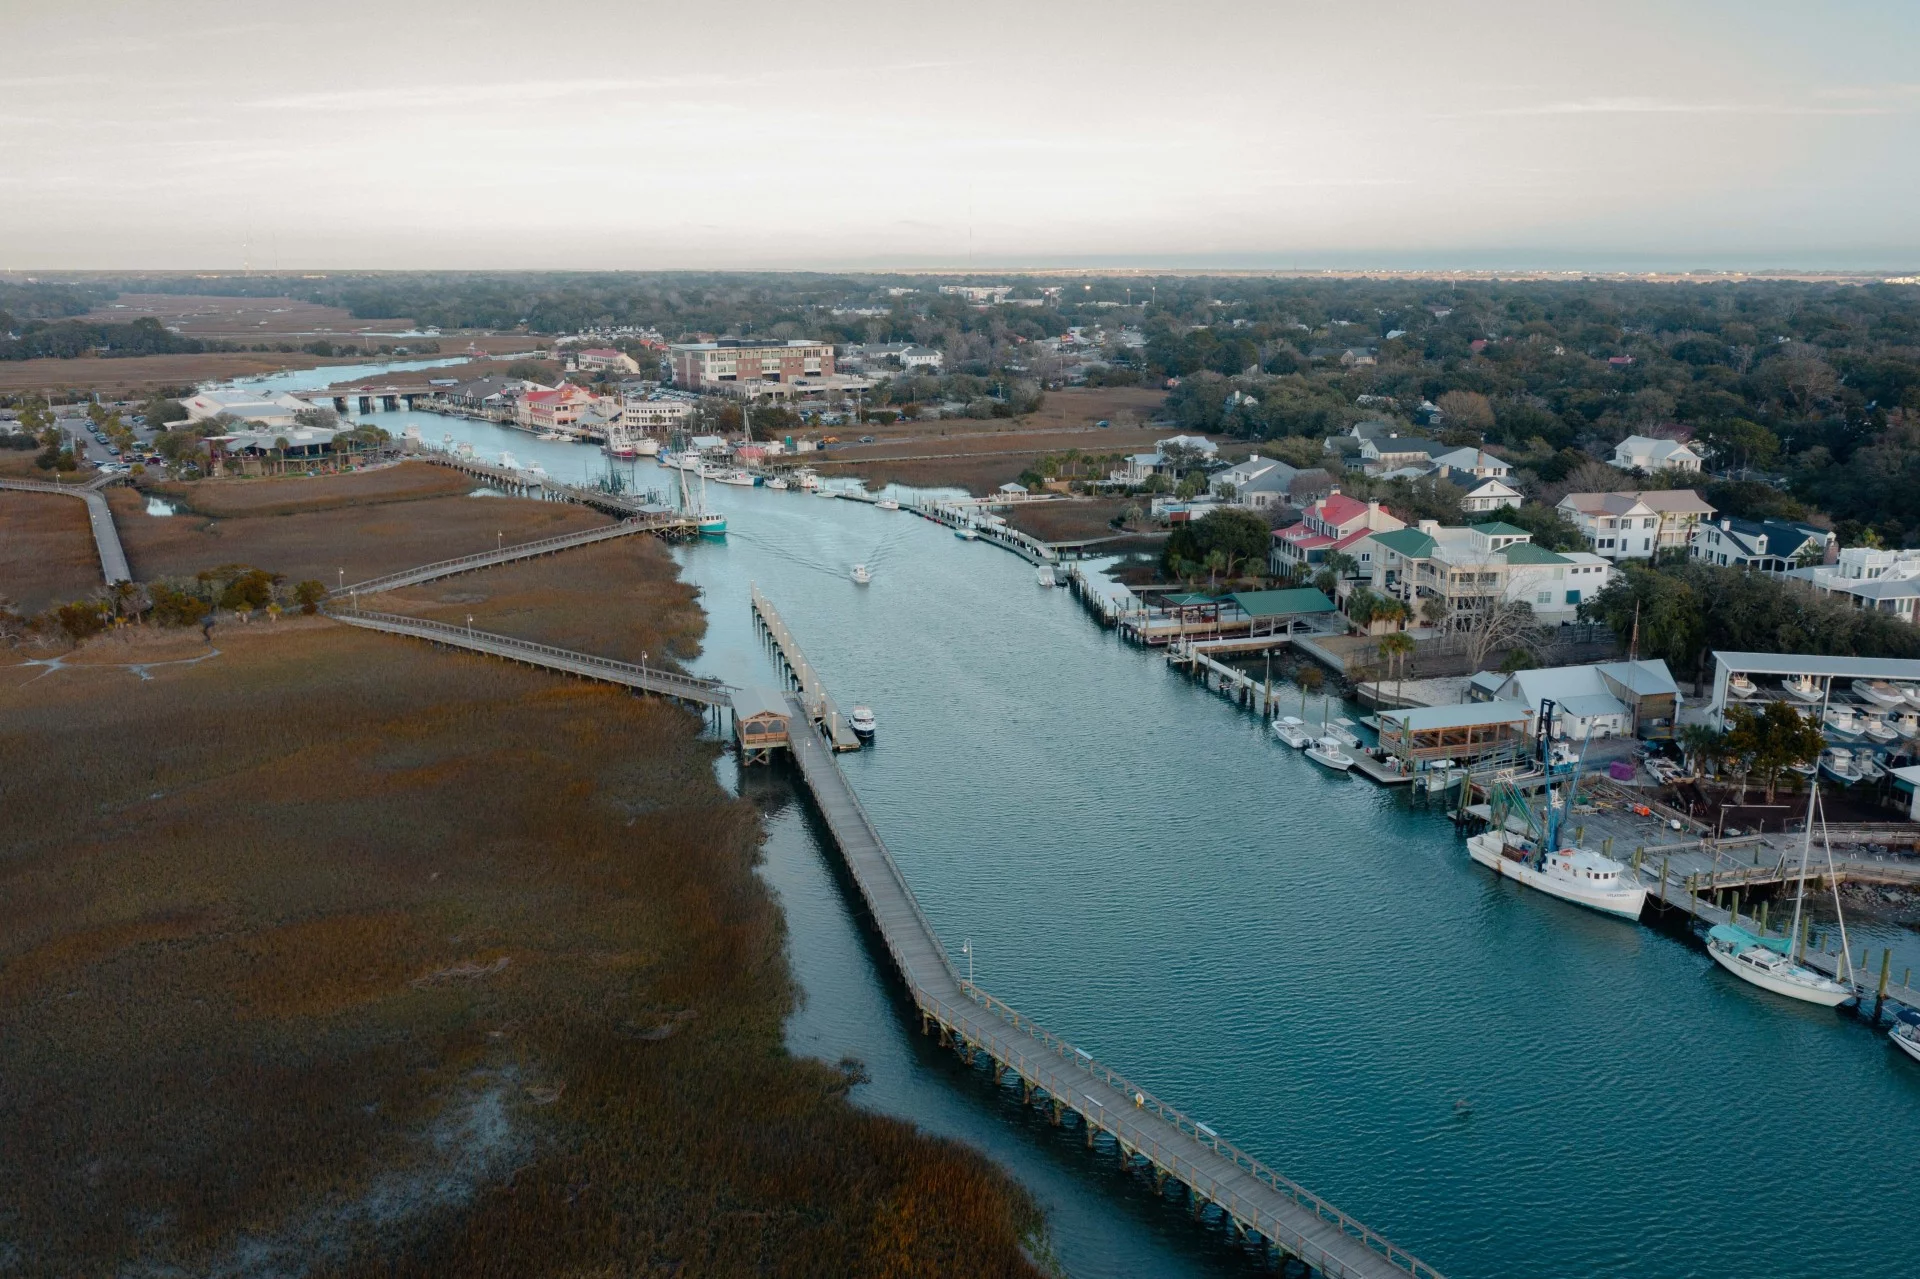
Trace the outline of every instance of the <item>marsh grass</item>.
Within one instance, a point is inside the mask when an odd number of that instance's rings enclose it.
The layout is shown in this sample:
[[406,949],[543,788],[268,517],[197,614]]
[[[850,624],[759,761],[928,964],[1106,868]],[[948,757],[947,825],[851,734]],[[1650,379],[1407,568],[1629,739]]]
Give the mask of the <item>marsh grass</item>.
[[56,604],[82,598],[102,584],[99,562],[90,530],[87,505],[69,496],[16,491],[0,491],[0,597],[25,614],[35,614]]
[[421,462],[406,463],[339,474],[235,477],[155,484],[152,490],[200,515],[218,518],[255,517],[298,514],[437,497],[464,495],[475,487],[472,480],[451,469]]
[[[667,704],[312,619],[225,630],[218,661],[155,669],[149,683],[104,665],[0,683],[0,813],[0,1185],[0,1251],[22,1275],[261,1271],[359,1275],[1029,1275],[1020,1240],[1036,1226],[1031,1203],[974,1153],[847,1104],[848,1073],[785,1053],[781,1025],[793,999],[779,912],[754,871],[762,831],[753,807],[720,789],[696,718]],[[701,621],[665,556],[637,537],[610,544],[585,577],[632,574],[582,639],[609,639],[622,626],[658,645],[691,645]],[[570,592],[529,582],[497,593],[530,633],[567,606]]]

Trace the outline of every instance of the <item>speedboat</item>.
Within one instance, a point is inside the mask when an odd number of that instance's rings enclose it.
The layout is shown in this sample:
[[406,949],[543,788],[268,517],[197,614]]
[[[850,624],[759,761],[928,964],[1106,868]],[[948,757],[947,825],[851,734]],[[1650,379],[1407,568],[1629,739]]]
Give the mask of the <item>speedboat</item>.
[[1054,568],[1051,564],[1043,564],[1036,567],[1036,582],[1043,587],[1050,588],[1057,585],[1057,580]]
[[871,708],[864,706],[854,706],[849,713],[849,725],[858,736],[864,739],[872,738],[876,729],[876,718]]
[[1738,698],[1750,698],[1756,695],[1758,689],[1751,679],[1741,673],[1734,673],[1729,677],[1728,690],[1731,695]]
[[1341,742],[1330,735],[1324,735],[1305,748],[1306,757],[1323,766],[1344,773],[1354,766],[1354,759],[1343,750]]
[[1873,741],[1885,743],[1895,741],[1900,735],[1884,715],[1868,715],[1863,718],[1863,729],[1866,736]]
[[1908,1009],[1900,1009],[1895,1015],[1894,1024],[1889,1033],[1889,1037],[1898,1048],[1912,1059],[1920,1062],[1920,1012]]
[[1849,988],[1793,960],[1789,954],[1789,938],[1760,937],[1737,925],[1723,924],[1709,930],[1707,947],[1710,956],[1723,968],[1751,984],[1780,995],[1826,1007],[1836,1007],[1854,998]]
[[1790,677],[1783,685],[1783,689],[1789,696],[1802,702],[1817,703],[1822,700],[1825,694],[1824,688],[1818,679],[1812,676],[1801,675]]
[[1340,742],[1345,748],[1358,749],[1361,744],[1359,737],[1352,730],[1350,721],[1344,718],[1335,718],[1324,725],[1325,734]]
[[549,431],[536,434],[535,438],[540,441],[550,442],[567,440],[570,437],[565,433],[557,431]]
[[979,533],[974,529],[970,527],[961,527],[954,530],[955,537],[964,540],[972,541],[978,539]]
[[1861,717],[1852,705],[1830,705],[1824,714],[1824,725],[1829,732],[1838,735],[1850,737],[1859,736],[1863,727]]
[[1851,749],[1841,747],[1832,747],[1824,752],[1820,764],[1820,769],[1836,781],[1847,786],[1860,780],[1860,775],[1853,762]]
[[789,483],[785,478],[777,477],[766,480],[765,486],[771,490],[784,491],[789,488]]
[[1626,866],[1600,853],[1573,845],[1548,850],[1545,842],[1503,829],[1472,836],[1466,843],[1472,860],[1524,885],[1578,905],[1630,919],[1639,918],[1648,891],[1633,880]]
[[1273,731],[1287,745],[1296,749],[1304,749],[1314,740],[1302,720],[1293,716],[1284,716],[1273,721]]
[[1858,697],[1877,706],[1890,707],[1902,705],[1906,700],[1900,689],[1885,681],[1865,680],[1854,680],[1851,684],[1851,691]]
[[872,581],[872,574],[864,562],[853,565],[851,572],[851,579],[855,584],[866,585]]
[[1892,712],[1886,716],[1886,721],[1898,736],[1908,738],[1920,733],[1920,711],[1903,708]]
[[881,498],[875,504],[878,510],[896,511],[900,509],[900,503],[896,500],[889,498]]

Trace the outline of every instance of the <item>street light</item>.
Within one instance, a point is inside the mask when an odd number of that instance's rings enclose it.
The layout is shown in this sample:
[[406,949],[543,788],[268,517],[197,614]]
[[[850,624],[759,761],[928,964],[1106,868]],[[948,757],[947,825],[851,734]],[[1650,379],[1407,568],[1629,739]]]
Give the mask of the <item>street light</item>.
[[967,988],[971,994],[973,987],[973,950],[970,938],[963,941],[962,952],[967,958]]
[[342,567],[338,570],[339,578],[339,585],[341,589],[344,589],[344,568]]
[[503,550],[503,531],[497,531],[496,537],[497,539],[497,552]]
[[467,616],[467,628],[469,632],[469,638],[472,639],[472,631],[473,615],[469,614]]

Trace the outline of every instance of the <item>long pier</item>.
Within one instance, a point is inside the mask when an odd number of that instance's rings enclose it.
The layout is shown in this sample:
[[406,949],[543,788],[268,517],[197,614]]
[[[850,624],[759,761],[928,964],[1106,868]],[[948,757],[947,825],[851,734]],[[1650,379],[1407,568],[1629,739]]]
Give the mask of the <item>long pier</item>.
[[805,657],[777,610],[758,589],[756,584],[750,584],[750,603],[757,627],[773,646],[784,675],[798,688],[797,700],[806,721],[819,726],[836,752],[857,751],[863,745],[837,706],[817,673]]
[[524,559],[553,554],[566,549],[644,533],[669,534],[698,529],[693,521],[678,515],[662,516],[636,516],[613,525],[571,533],[437,562],[337,588],[329,592],[329,598],[362,597]]
[[[1017,1078],[1023,1102],[1046,1106],[1056,1124],[1079,1123],[1089,1150],[1102,1146],[1125,1166],[1184,1187],[1195,1217],[1214,1215],[1241,1236],[1260,1240],[1335,1279],[1383,1279],[1390,1276],[1442,1279],[1435,1270],[1147,1090],[958,975],[947,952],[843,773],[826,738],[802,728],[788,735],[794,759],[837,844],[871,918],[922,1019],[923,1031],[935,1033],[973,1064],[984,1058],[997,1083]],[[797,723],[812,724],[823,690],[810,666],[802,666],[802,688],[788,695]],[[752,593],[755,616],[791,640],[778,614],[755,587]],[[782,652],[797,658],[797,647],[783,647]]]
[[421,639],[437,644],[493,656],[582,678],[591,679],[713,707],[731,708],[733,688],[721,682],[624,662],[452,624],[401,615],[329,608],[326,615],[340,623]]
[[108,586],[132,580],[130,568],[107,502],[100,489],[121,477],[115,476],[78,486],[39,481],[0,479],[0,489],[29,492],[52,493],[83,499],[88,506],[90,525],[105,582]]
[[[610,492],[568,483],[471,458],[434,452],[419,452],[408,455],[412,458],[455,470],[515,496],[579,504],[622,518],[660,513],[638,495]],[[686,529],[697,535],[698,525],[687,520]]]

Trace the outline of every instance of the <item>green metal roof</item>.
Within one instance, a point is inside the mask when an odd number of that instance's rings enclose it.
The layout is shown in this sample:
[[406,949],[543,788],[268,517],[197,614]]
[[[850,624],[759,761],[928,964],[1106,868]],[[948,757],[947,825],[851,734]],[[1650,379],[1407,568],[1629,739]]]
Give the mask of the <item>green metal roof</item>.
[[1385,532],[1374,532],[1371,539],[1408,558],[1424,558],[1431,554],[1436,544],[1431,536],[1417,529],[1406,528]]
[[1474,531],[1491,536],[1530,536],[1529,531],[1497,520],[1471,526]]
[[1335,605],[1326,595],[1313,587],[1298,588],[1234,593],[1230,598],[1250,617],[1256,619],[1291,615],[1335,612]]
[[1207,604],[1221,602],[1228,597],[1217,597],[1202,593],[1182,593],[1165,595],[1162,600],[1166,605],[1175,607]]
[[1573,562],[1563,556],[1527,542],[1510,544],[1502,552],[1510,564],[1547,565],[1561,565]]

